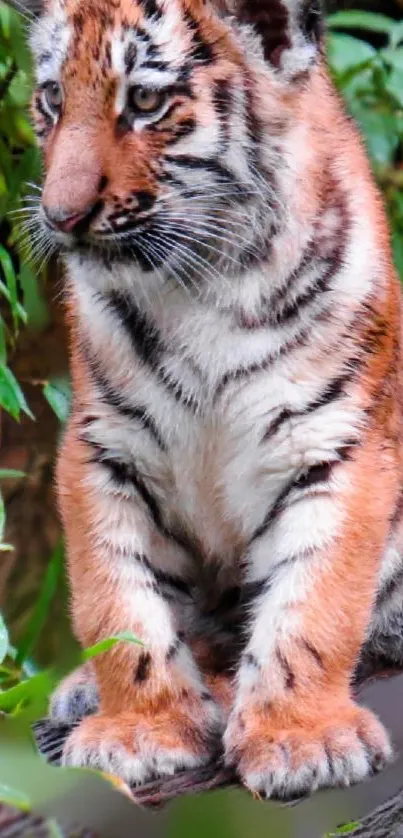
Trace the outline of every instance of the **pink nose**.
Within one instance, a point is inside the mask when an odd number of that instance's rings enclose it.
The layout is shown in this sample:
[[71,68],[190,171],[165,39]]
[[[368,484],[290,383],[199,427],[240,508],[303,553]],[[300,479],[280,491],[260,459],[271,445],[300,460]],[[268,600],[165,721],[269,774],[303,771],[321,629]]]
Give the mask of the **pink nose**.
[[66,233],[73,232],[80,224],[81,228],[88,226],[85,222],[89,222],[90,218],[92,218],[95,205],[89,207],[83,211],[78,213],[74,213],[58,208],[53,208],[43,205],[44,214],[51,227],[52,227]]

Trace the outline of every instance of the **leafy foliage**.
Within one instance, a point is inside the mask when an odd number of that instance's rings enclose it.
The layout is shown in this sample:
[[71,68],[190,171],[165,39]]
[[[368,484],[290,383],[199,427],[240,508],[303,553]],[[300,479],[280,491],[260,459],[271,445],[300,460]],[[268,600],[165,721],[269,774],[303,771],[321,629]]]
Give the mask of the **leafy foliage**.
[[[403,34],[403,22],[394,20],[382,14],[351,10],[332,14],[328,19],[328,54],[335,82],[345,98],[348,109],[359,125],[367,145],[376,178],[384,193],[390,222],[395,261],[401,276],[403,277]],[[383,36],[385,45],[377,49],[348,30],[372,33]]]
[[342,835],[348,835],[355,831],[359,826],[359,822],[351,822],[353,823],[346,824],[339,827],[335,832],[329,833],[324,838],[336,838]]

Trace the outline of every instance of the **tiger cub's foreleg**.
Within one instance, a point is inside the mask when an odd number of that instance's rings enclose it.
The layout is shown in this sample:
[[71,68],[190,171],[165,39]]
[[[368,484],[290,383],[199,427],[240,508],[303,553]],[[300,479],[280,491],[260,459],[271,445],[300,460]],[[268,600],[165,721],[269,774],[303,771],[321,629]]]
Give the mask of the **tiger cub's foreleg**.
[[[63,763],[77,766],[91,766],[119,776],[128,783],[140,783],[151,777],[173,774],[176,770],[201,765],[211,758],[221,739],[221,714],[202,678],[180,628],[177,609],[172,606],[173,588],[168,596],[162,580],[180,581],[184,558],[179,547],[158,533],[144,502],[136,496],[133,486],[121,486],[119,492],[112,478],[110,459],[94,457],[88,445],[75,436],[73,417],[59,462],[59,493],[67,538],[74,624],[78,638],[85,647],[104,638],[125,631],[132,632],[143,641],[144,647],[123,641],[93,660],[99,701],[99,713],[85,717],[68,738],[63,751]],[[71,721],[71,689],[78,685],[67,681],[58,690],[53,701],[53,714],[62,722],[63,711],[67,713],[66,721]]]
[[289,491],[251,543],[247,558],[248,578],[258,592],[251,611],[250,634],[239,667],[236,699],[224,738],[227,762],[236,765],[244,785],[263,796],[293,797],[310,793],[323,786],[346,785],[362,780],[382,767],[391,758],[391,747],[385,730],[372,713],[354,703],[350,690],[351,678],[369,621],[380,560],[387,537],[390,513],[397,490],[397,480],[387,454],[383,460],[381,440],[373,437],[357,447],[351,461],[330,463],[315,469]]

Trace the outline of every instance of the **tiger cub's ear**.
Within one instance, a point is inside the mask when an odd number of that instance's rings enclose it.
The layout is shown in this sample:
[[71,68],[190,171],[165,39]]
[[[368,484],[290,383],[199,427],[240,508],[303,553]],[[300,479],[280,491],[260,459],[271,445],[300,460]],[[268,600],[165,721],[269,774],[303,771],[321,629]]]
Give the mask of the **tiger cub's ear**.
[[261,38],[265,60],[289,78],[296,77],[308,71],[315,62],[320,52],[323,30],[323,18],[320,0],[230,0],[235,17],[242,23],[249,24]]

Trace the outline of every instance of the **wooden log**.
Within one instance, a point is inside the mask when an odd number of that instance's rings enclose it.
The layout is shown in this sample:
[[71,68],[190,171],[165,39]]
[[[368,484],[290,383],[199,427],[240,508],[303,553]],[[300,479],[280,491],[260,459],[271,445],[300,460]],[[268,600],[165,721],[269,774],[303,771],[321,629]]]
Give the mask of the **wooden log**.
[[[335,812],[343,813],[344,819],[360,821],[360,826],[350,834],[355,838],[397,838],[403,834],[403,778],[403,761],[401,757],[390,769],[367,783],[349,790],[331,790],[320,793],[304,800],[290,803],[296,815],[294,835],[298,838],[319,838],[336,827]],[[179,773],[174,777],[156,780],[132,789],[133,799],[137,806],[158,809],[185,795],[198,795],[221,789],[229,789],[229,795],[238,784],[236,776],[219,761],[209,766]],[[359,701],[373,708],[391,730],[397,750],[403,752],[403,725],[401,721],[401,708],[403,704],[403,674],[395,670],[384,670],[374,663],[361,672],[361,683],[357,685],[357,697]],[[57,765],[60,761],[63,744],[68,733],[68,728],[54,728],[47,719],[34,725],[34,732],[39,749],[51,764]],[[275,807],[267,804],[268,835],[274,811],[277,819],[290,817],[290,807]],[[13,833],[3,831],[0,820],[0,838],[18,838],[25,834],[22,827],[28,822],[21,818],[21,832],[17,818]],[[43,838],[48,833],[40,831],[41,825],[37,819],[30,833],[35,838]],[[97,838],[97,833],[89,832],[79,834],[91,838]],[[117,831],[114,838],[130,834]],[[245,797],[245,803],[249,804],[249,799]],[[101,831],[100,835],[110,835]]]

